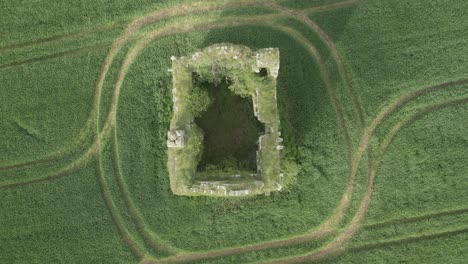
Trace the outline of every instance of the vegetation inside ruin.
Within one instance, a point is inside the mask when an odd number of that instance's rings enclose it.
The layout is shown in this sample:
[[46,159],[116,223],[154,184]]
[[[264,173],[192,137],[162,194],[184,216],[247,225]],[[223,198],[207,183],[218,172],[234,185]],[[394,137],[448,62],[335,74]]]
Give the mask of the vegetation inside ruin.
[[229,175],[239,174],[241,172],[256,173],[256,152],[258,148],[256,142],[261,134],[264,130],[264,126],[254,115],[252,100],[250,97],[244,98],[233,93],[228,87],[231,83],[228,81],[223,81],[218,84],[204,81],[196,78],[195,81],[194,91],[201,90],[207,91],[209,95],[211,103],[205,112],[195,119],[195,123],[203,130],[204,136],[204,145],[202,154],[197,170],[198,177]]

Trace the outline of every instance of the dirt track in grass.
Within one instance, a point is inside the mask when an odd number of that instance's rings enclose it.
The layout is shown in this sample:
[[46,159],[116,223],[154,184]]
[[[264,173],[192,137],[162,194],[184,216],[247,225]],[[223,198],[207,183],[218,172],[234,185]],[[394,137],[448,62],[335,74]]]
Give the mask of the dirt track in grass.
[[[368,127],[364,129],[356,152],[349,151],[350,163],[350,170],[348,188],[331,218],[316,230],[305,235],[279,240],[269,241],[256,244],[203,252],[181,253],[169,258],[158,260],[144,259],[144,254],[135,244],[125,227],[118,221],[119,216],[110,208],[114,220],[124,239],[138,257],[143,258],[142,263],[164,263],[183,262],[230,255],[253,251],[298,244],[336,234],[335,226],[340,222],[346,212],[350,202],[358,167],[363,156],[369,148],[369,141],[377,128],[388,116],[416,98],[437,90],[468,83],[468,80],[460,80],[429,87],[400,97],[378,114]],[[98,126],[100,100],[105,79],[116,55],[126,42],[130,40],[133,34],[145,26],[159,20],[180,15],[205,12],[231,6],[243,6],[254,5],[253,1],[241,1],[231,5],[214,6],[201,3],[157,11],[145,17],[132,22],[123,35],[114,42],[102,66],[102,70],[97,83],[93,111],[90,117],[95,119],[97,137],[96,141],[87,153],[93,154],[98,151],[115,128],[118,100],[122,83],[131,64],[143,48],[157,38],[177,33],[184,33],[223,27],[240,25],[245,22],[228,21],[215,26],[202,24],[198,26],[188,25],[170,27],[165,31],[153,31],[146,36],[130,51],[122,64],[115,86],[109,113],[102,129]],[[357,232],[368,209],[371,200],[373,183],[381,160],[392,140],[404,126],[411,124],[413,119],[405,122],[391,130],[387,146],[382,149],[381,156],[369,172],[366,192],[357,213],[344,231],[338,235],[334,241],[320,249],[308,255],[276,260],[269,263],[295,263],[304,261],[317,260],[343,251],[345,243]],[[316,58],[330,94],[331,100],[337,112],[341,129],[345,134],[347,130],[343,113],[332,84],[328,81],[324,64],[321,60],[317,50],[294,30],[280,27],[283,31],[293,35],[303,43]],[[344,79],[348,78],[343,66],[343,61],[332,40],[311,20],[302,12],[275,6],[286,15],[298,17],[320,35],[331,50],[334,58],[337,62],[340,74]],[[421,110],[421,114],[426,114],[448,106],[467,103],[467,99],[459,99]],[[361,1],[346,1],[344,2],[321,7],[325,10],[344,7]],[[108,206],[112,207],[113,203],[105,181],[100,183]],[[363,125],[363,115],[356,97],[353,102]],[[251,24],[259,24],[264,23],[264,19],[250,19]],[[349,136],[343,135],[349,150],[352,144]],[[355,97],[355,93],[349,85],[350,92]],[[310,10],[323,10],[319,7]],[[268,0],[261,3],[270,3]],[[105,179],[100,175],[100,180]]]

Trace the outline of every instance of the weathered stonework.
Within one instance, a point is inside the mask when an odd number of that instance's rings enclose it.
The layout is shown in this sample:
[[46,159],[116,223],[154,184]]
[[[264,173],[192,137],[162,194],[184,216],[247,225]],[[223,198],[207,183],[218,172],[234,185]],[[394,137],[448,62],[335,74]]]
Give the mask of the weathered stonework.
[[[168,134],[168,166],[172,192],[179,195],[241,196],[264,193],[268,194],[273,191],[282,190],[279,181],[281,173],[279,164],[282,139],[279,130],[279,119],[276,98],[276,80],[279,70],[279,50],[275,48],[261,49],[255,52],[244,46],[229,44],[216,44],[186,57],[171,57],[172,62],[173,86],[172,92],[173,98],[173,116]],[[201,67],[210,67],[210,65],[223,65],[232,69],[241,69],[259,73],[262,69],[266,70],[268,75],[272,80],[272,87],[253,87],[251,94],[253,103],[254,113],[258,120],[265,125],[265,132],[258,140],[257,163],[257,173],[251,175],[252,179],[236,180],[236,175],[232,175],[231,180],[207,181],[195,180],[197,163],[195,159],[197,147],[200,142],[200,132],[195,127],[193,115],[186,103],[192,89],[192,73]]]

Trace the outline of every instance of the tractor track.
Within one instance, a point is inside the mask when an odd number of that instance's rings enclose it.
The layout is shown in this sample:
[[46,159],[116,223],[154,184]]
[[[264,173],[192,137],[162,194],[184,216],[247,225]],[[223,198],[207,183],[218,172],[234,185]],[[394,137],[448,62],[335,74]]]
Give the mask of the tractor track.
[[[200,259],[211,257],[222,256],[232,254],[236,254],[240,252],[246,252],[260,249],[264,249],[274,247],[279,247],[287,245],[292,245],[318,238],[330,233],[332,231],[323,229],[292,239],[286,239],[266,242],[252,245],[209,252],[193,253],[185,253],[178,255],[177,259],[191,260]],[[112,102],[113,108],[109,113],[108,118],[106,123],[111,124],[115,122],[118,99],[124,78],[132,62],[143,48],[157,38],[164,36],[165,32],[158,29],[149,34],[138,43],[135,46],[128,54],[122,65],[118,78],[114,87],[114,94]],[[249,24],[255,24],[264,23],[265,20],[261,18],[257,18],[248,23],[247,21],[237,22],[234,20],[230,22],[224,23],[217,21],[218,24],[214,25],[204,25],[188,28],[184,28],[177,30],[172,28],[168,29],[166,33],[175,33],[179,34],[185,32],[192,32],[195,30],[202,30]],[[169,263],[173,260],[169,259],[162,262],[163,263]]]
[[77,140],[72,142],[72,146],[60,149],[50,154],[43,158],[9,165],[7,165],[0,167],[0,172],[5,171],[13,170],[47,163],[58,160],[62,158],[66,157],[72,154],[77,146],[80,146],[86,139],[89,134],[91,126],[89,119],[86,124],[84,129],[80,132]]
[[108,48],[111,43],[112,42],[107,42],[109,43],[99,43],[99,44],[65,51],[52,54],[34,58],[11,62],[3,64],[0,65],[0,70],[6,69],[19,66],[26,64],[34,63],[49,60],[66,56],[73,56],[92,52],[97,50],[100,49]]
[[[446,231],[433,234],[420,234],[416,236],[410,236],[403,238],[393,239],[376,243],[372,243],[346,249],[346,252],[351,252],[371,249],[403,243],[415,242],[422,239],[430,239],[461,233],[466,233],[468,229],[459,229],[461,230]],[[468,212],[468,208],[464,208],[462,209],[457,209],[449,211],[445,211],[430,213],[422,215],[384,221],[371,224],[363,225],[362,228],[367,229],[383,227],[389,225],[407,223],[416,222],[442,216],[460,214]],[[241,251],[233,249],[234,252],[230,252],[230,254],[220,254],[205,256],[196,256],[199,258],[190,258],[186,256],[182,259],[175,260],[173,259],[164,259],[160,261],[152,260],[144,260],[140,263],[150,264],[155,263],[168,263],[185,262],[202,259],[206,259],[244,253],[252,251],[269,249],[280,246],[275,245],[271,246],[263,245],[251,250],[241,250]],[[322,238],[330,235],[337,234],[337,229],[321,236],[317,236],[313,238],[305,239],[298,244],[306,243],[315,238]]]
[[[438,110],[451,106],[455,106],[468,103],[468,98],[461,98],[463,99],[458,99],[445,102],[424,107],[416,113],[401,121],[391,128],[390,131],[382,143],[380,150],[380,156],[383,157],[387,152],[389,147],[395,138],[402,129],[410,125],[425,115]],[[377,162],[379,163],[382,161],[380,160]]]
[[[97,85],[94,109],[99,109],[101,92],[106,75],[118,50],[129,40],[133,33],[134,33],[143,27],[147,24],[163,18],[160,10],[146,17],[138,20],[131,23],[121,36],[113,44],[110,51],[103,64],[101,73]],[[143,41],[136,44],[132,50],[128,53],[122,64],[121,69],[118,75],[111,101],[111,105],[106,122],[104,126],[104,129],[115,124],[118,100],[121,86],[126,73],[131,63],[135,58],[141,49],[142,49],[153,40],[165,34],[160,33],[157,30],[152,33],[148,33],[143,39]],[[183,30],[179,33],[190,32],[194,30],[193,26],[185,26],[185,30]],[[240,24],[237,22],[231,22],[231,25]],[[169,12],[165,12],[163,16],[167,16]],[[184,8],[178,10],[186,11],[188,10]],[[189,10],[187,12],[191,14],[193,10]],[[176,28],[170,30],[170,32],[174,32]],[[99,127],[96,128],[99,132]],[[228,25],[222,25],[225,27]],[[95,123],[99,123],[99,119],[98,121]]]
[[366,251],[376,249],[404,244],[419,242],[425,240],[429,240],[441,238],[466,233],[468,233],[468,227],[460,228],[461,229],[449,230],[440,232],[424,234],[420,234],[401,238],[393,239],[382,241],[375,243],[371,243],[363,245],[348,248],[346,252],[351,252]]
[[[406,96],[400,100],[397,101],[397,105],[401,105],[405,103],[405,101],[410,99],[416,97],[415,95],[419,95],[423,94],[427,92],[436,90],[440,87],[448,87],[458,83],[455,82],[449,82],[451,83],[435,86],[436,87],[431,87],[428,89],[424,89],[415,93],[409,96]],[[354,233],[354,226],[356,225],[351,225],[351,228],[341,236],[338,240],[342,240],[343,241]],[[327,255],[331,252],[334,251],[332,247],[328,250],[321,250],[322,254],[318,254],[321,255]],[[365,210],[361,211],[358,212],[358,218],[354,218],[357,219],[361,219],[363,218],[363,214],[362,212],[367,210],[367,207],[364,207]],[[367,192],[365,193],[369,193],[371,189],[372,185],[373,184],[368,184]],[[188,257],[183,259],[179,258],[182,262],[183,261],[193,260],[193,258],[188,258]],[[368,139],[364,141],[362,141],[366,144],[368,144]],[[368,133],[367,135],[369,138],[372,134],[373,133]],[[390,112],[392,112],[397,109],[390,109],[389,113]],[[371,175],[371,179],[376,176],[372,176],[372,172]],[[164,261],[160,262],[163,263],[167,263]],[[214,254],[209,255],[213,257]],[[373,180],[372,180],[368,182],[373,182]],[[222,253],[218,253],[217,256]],[[377,119],[378,121],[379,117],[379,115]],[[366,134],[365,132],[364,135]]]
[[[374,183],[378,167],[383,159],[382,154],[373,165],[373,167],[368,176],[366,191],[358,209],[350,223],[341,234],[330,243],[318,250],[309,254],[265,262],[266,263],[298,263],[308,261],[315,261],[320,260],[329,256],[342,253],[346,250],[344,246],[360,228],[361,223],[364,219],[370,205]],[[395,101],[378,114],[369,127],[365,131],[362,136],[360,146],[353,162],[353,173],[357,172],[357,165],[362,157],[364,152],[369,146],[369,140],[375,130],[385,118],[411,100],[429,92],[444,88],[451,87],[449,84],[461,84],[466,82],[466,80],[459,80],[461,81],[450,82],[422,89],[404,96],[399,97],[399,99]],[[404,124],[408,124],[420,117],[446,107],[468,103],[468,98],[458,99],[426,107],[408,119]],[[387,140],[388,144],[382,145],[382,149],[381,153],[384,154],[392,140]],[[393,137],[397,136],[397,132],[405,125],[396,125],[400,128],[393,131]]]
[[[74,38],[87,35],[92,33],[96,33],[115,28],[120,24],[117,22],[109,25],[103,25],[94,29],[71,33],[69,34],[59,35],[39,40],[21,43],[7,46],[0,48],[0,52],[4,50],[26,47],[34,45],[41,44],[61,39]],[[0,69],[5,68],[22,65],[28,63],[37,62],[69,55],[74,55],[93,51],[96,49],[108,47],[111,43],[109,42],[87,47],[70,50],[54,54],[47,55],[42,57],[28,59],[28,60],[13,62],[1,65],[0,64]],[[0,171],[6,171],[8,170],[37,165],[54,161],[62,157],[63,150],[58,150],[57,152],[43,159],[31,161],[0,167]],[[171,12],[162,12],[159,10],[153,13],[152,13],[150,21],[153,22],[159,19],[164,19],[164,16],[171,17]],[[336,3],[328,6],[327,9],[334,9],[330,7],[340,8],[360,1],[346,1],[342,3]],[[147,23],[149,19],[145,19],[139,20],[132,26],[128,28],[138,29],[144,26],[140,23]],[[194,14],[190,11],[190,7],[180,8],[187,14]],[[306,11],[313,12],[317,11],[315,7],[314,8],[306,9]],[[238,4],[226,5],[227,6],[236,7]],[[95,98],[101,96],[96,94]],[[359,115],[362,121],[362,114]],[[275,9],[279,10],[278,5]],[[155,14],[158,19],[154,18]],[[216,8],[212,9],[216,11]]]
[[[0,54],[11,50],[31,47],[61,40],[70,39],[75,39],[87,36],[91,34],[99,33],[114,29],[125,24],[133,19],[124,19],[126,20],[121,20],[114,23],[104,24],[97,26],[97,27],[65,33],[37,39],[34,40],[15,43],[5,45],[0,47]],[[331,4],[303,9],[306,13],[315,13],[337,9],[344,8],[366,0],[346,0],[348,1],[339,2]]]
[[390,225],[402,224],[407,223],[411,223],[429,219],[446,216],[468,213],[468,208],[458,208],[460,209],[447,210],[436,212],[432,212],[420,215],[410,216],[397,219],[391,219],[379,222],[372,223],[361,226],[365,229],[370,229],[382,227]]
[[[113,124],[115,120],[111,119],[109,119],[110,122],[106,122],[107,125],[103,130],[107,129],[105,128],[109,129],[109,127],[113,126]],[[99,92],[100,89],[97,89],[96,95],[97,94],[99,95],[94,98],[99,98],[100,93]],[[115,109],[113,112],[112,109],[110,113],[113,114],[108,116],[115,116],[114,111],[115,113]],[[43,180],[50,179],[50,177],[40,179]],[[116,98],[118,97],[118,94],[117,94],[113,97]],[[105,66],[102,68],[106,69],[105,71],[109,70],[105,68],[107,67]],[[113,105],[115,105],[116,101],[115,103],[116,99],[112,104]],[[134,29],[136,28],[134,27],[129,27]],[[98,81],[98,87],[99,85],[100,81],[99,83]],[[109,53],[112,54],[112,52]],[[95,104],[96,105],[99,103]],[[147,21],[146,19],[145,21]],[[225,24],[224,26],[226,26]],[[108,61],[110,61],[109,59]],[[98,145],[100,145],[99,143]],[[127,32],[128,34],[128,31]],[[110,124],[112,125],[109,125]]]
[[[132,37],[127,35],[125,38],[121,37],[121,42],[116,44],[116,41],[75,49],[26,60],[13,62],[0,65],[0,69],[12,67],[34,62],[37,62],[65,56],[74,55],[85,53],[101,48],[107,48],[112,45],[111,51],[104,61],[112,62],[117,53],[112,52],[114,47],[114,51],[119,50],[125,42],[131,40]],[[169,13],[167,10],[159,10],[151,14],[151,19],[138,19],[127,28],[126,33],[131,35],[132,34],[140,29],[148,23],[154,22],[175,16],[186,15],[190,15],[195,12],[190,12],[190,8],[187,6],[178,10]],[[32,166],[56,160],[61,157],[62,154],[53,154],[43,159],[36,160],[10,165],[0,167],[0,171],[9,170],[24,167]],[[95,101],[93,110],[91,112],[87,122],[95,116],[97,116],[95,112],[99,103],[98,101],[101,95],[102,86],[105,76],[100,76],[94,98]],[[242,4],[236,3],[237,4],[232,4],[216,6],[211,6],[203,8],[196,12],[204,12],[222,9],[224,7],[242,7]],[[35,41],[19,45],[12,45],[10,48],[18,46],[27,46],[41,43],[51,41],[49,38],[44,41]],[[94,32],[92,29],[91,31],[81,32],[75,34],[61,36],[64,38],[73,37],[76,35],[84,35],[90,32]],[[100,70],[106,74],[108,73],[108,68]],[[53,40],[60,39],[60,37],[54,37]],[[193,5],[199,7],[201,3]],[[58,150],[57,153],[63,152],[63,150]],[[249,1],[241,1],[244,2],[251,2]]]
[[[111,108],[108,114],[106,125],[110,125],[115,123],[118,100],[120,91],[125,75],[129,68],[132,62],[136,57],[141,50],[147,45],[154,40],[165,35],[166,34],[159,31],[161,30],[156,30],[146,34],[146,36],[139,42],[128,52],[126,57],[122,63],[121,69],[118,75],[117,80],[114,86],[114,92],[112,97]],[[172,33],[176,31],[179,33],[191,32],[197,29],[192,25],[189,26],[178,30],[175,28],[168,31]],[[122,39],[129,38],[130,36],[129,30],[125,30],[126,34],[122,35],[126,37],[118,38],[121,40],[116,42],[119,46],[123,45]],[[101,74],[101,76],[105,76],[105,72],[109,69],[108,62],[112,61],[110,58],[103,66],[103,71]],[[229,25],[225,24],[221,27],[234,26],[240,23],[236,21],[232,21]],[[134,23],[139,26],[129,26],[129,29],[142,28],[140,27],[144,26],[139,23]],[[142,21],[153,21],[153,19],[146,18]],[[276,244],[281,245],[285,244],[282,242],[273,242]],[[110,49],[112,50],[109,54],[115,53],[118,51]],[[221,26],[217,25],[216,26],[212,26],[212,28],[217,28]],[[98,84],[100,88],[102,85],[101,80]],[[199,30],[205,29],[206,31],[206,26],[203,27]],[[114,56],[111,55],[107,57],[111,58]],[[246,24],[244,20],[242,24]],[[256,21],[254,22],[258,23],[261,21]],[[102,80],[102,77],[99,79]]]
[[[87,30],[58,35],[36,40],[7,45],[3,47],[0,47],[0,54],[6,51],[17,49],[26,48],[37,45],[45,44],[56,41],[66,39],[73,39],[83,37],[91,34],[104,32],[108,30],[114,29],[130,20],[124,20],[114,23],[101,25],[101,26]],[[79,48],[72,49],[57,53],[50,54],[39,57],[5,63],[0,65],[0,69],[2,69],[20,66],[26,64],[38,62],[57,58],[66,56],[70,56],[88,53],[95,50],[106,48],[113,43],[111,40],[110,42],[106,42]],[[342,8],[367,0],[353,0],[351,1],[346,1],[338,3],[326,5],[322,7],[315,7],[303,9],[304,13],[314,13],[331,10]],[[250,5],[255,6],[262,3],[268,3],[268,0],[263,0],[256,3],[252,2]],[[225,7],[236,7],[238,3],[228,3]],[[183,9],[188,10],[191,8],[186,5]],[[214,8],[206,11],[220,10],[213,7]],[[241,0],[242,2],[249,3],[249,0]],[[246,6],[241,3],[239,7]],[[213,1],[211,4],[215,6]],[[264,4],[267,8],[268,4]],[[170,13],[168,17],[171,17]]]
[[100,142],[107,142],[106,136],[110,131],[104,131],[100,135],[96,137],[96,141],[91,145],[81,157],[77,158],[71,162],[67,165],[55,172],[47,174],[46,176],[39,177],[34,179],[22,180],[14,182],[0,183],[0,189],[6,189],[11,188],[28,185],[34,183],[43,182],[59,178],[69,174],[84,165],[88,163],[92,158],[96,156],[96,155],[99,150]]
[[116,226],[119,233],[122,237],[122,239],[128,246],[134,255],[139,258],[144,258],[148,253],[144,251],[143,247],[137,243],[123,223],[123,221],[118,211],[117,207],[113,201],[110,189],[105,179],[102,166],[101,155],[101,151],[100,140],[98,140],[97,164],[96,168],[97,176],[102,194],[106,205],[113,221]]
[[55,172],[48,174],[44,176],[32,179],[25,180],[21,180],[14,182],[8,182],[0,184],[0,189],[5,189],[18,187],[27,185],[29,184],[43,182],[59,178],[69,174],[75,171],[83,165],[86,164],[95,153],[96,149],[91,147],[83,156],[75,160],[71,163]]
[[[205,252],[189,253],[184,253],[171,258],[165,259],[158,261],[148,259],[143,261],[145,263],[170,263],[182,261],[190,261],[229,255],[276,247],[281,247],[289,245],[294,245],[315,239],[322,238],[334,232],[331,230],[325,230],[325,228],[321,228],[321,229],[313,231],[305,235],[299,236],[294,238],[290,238],[271,241],[245,246],[230,248]],[[320,58],[317,50],[312,46],[308,45],[311,53],[317,60],[319,64],[324,65]],[[291,29],[287,29],[283,27],[276,27],[286,33],[300,35],[297,31]],[[131,53],[126,61],[130,62],[135,58],[136,54]],[[115,87],[117,92],[120,89],[122,80],[120,80],[120,84]],[[121,72],[122,76],[125,74],[128,69],[123,68]],[[150,39],[144,41],[142,46],[144,46],[150,42]],[[255,21],[255,24],[259,24],[262,20],[261,18],[259,21]],[[142,49],[138,45],[136,50]],[[226,27],[228,25],[222,25],[222,27]],[[149,38],[157,37],[154,35]],[[232,24],[229,26],[233,26],[236,24]],[[326,82],[330,85],[332,83]],[[203,28],[199,29],[203,31]]]
[[[288,9],[282,6],[275,4],[273,8],[283,13],[296,18],[306,25],[311,29],[316,32],[329,49],[335,61],[340,75],[346,88],[350,94],[353,104],[353,106],[358,116],[361,127],[364,128],[365,124],[364,114],[356,92],[351,84],[351,81],[347,72],[345,69],[343,59],[338,50],[335,43],[327,33],[316,23],[307,16],[307,10],[303,11]],[[327,5],[328,8],[332,7],[339,8],[360,2],[364,2],[364,0],[350,0],[352,1],[347,1],[329,5]]]
[[[61,39],[74,38],[85,36],[92,33],[96,33],[115,28],[120,24],[118,22],[108,25],[103,25],[94,29],[54,36],[38,40],[5,46],[0,48],[0,52],[6,50],[26,47],[49,42]],[[69,55],[74,55],[93,51],[96,49],[108,47],[112,43],[102,43],[98,45],[75,49],[26,60],[13,62],[1,65],[0,64],[0,69],[22,65],[28,63],[37,62]],[[58,150],[57,152],[43,159],[0,167],[0,171],[15,169],[25,167],[32,166],[57,160],[62,156],[62,150]],[[165,12],[165,10],[158,10],[150,15],[151,18],[142,19],[138,19],[131,25],[127,28],[132,28],[132,31],[136,29],[137,30],[144,26],[148,21],[152,22],[173,16],[172,12]],[[343,4],[337,3],[330,5],[328,8],[335,6],[337,8],[345,7],[355,1],[345,1]],[[189,6],[184,6],[181,13],[190,14],[194,14],[190,11],[193,6],[198,6],[198,2],[191,7]],[[235,4],[230,4],[224,5],[224,9],[227,5],[227,7],[245,6],[246,5],[237,3]],[[305,11],[315,12],[313,7],[309,9]],[[214,7],[203,10],[218,10]],[[95,98],[101,96],[96,94]],[[244,1],[248,3],[250,1]]]
[[110,30],[116,29],[120,25],[124,25],[125,21],[114,22],[116,23],[104,24],[90,29],[72,32],[61,34],[39,39],[17,43],[7,45],[0,47],[0,54],[11,50],[24,48],[28,48],[34,46],[45,44],[52,42],[59,41],[57,40],[78,39],[93,34],[101,33]]
[[[333,40],[328,35],[326,32],[307,16],[306,11],[295,10],[286,8],[277,4],[274,4],[274,8],[284,14],[287,14],[299,20],[311,29],[316,32],[331,52],[331,54],[334,59],[338,69],[338,71],[343,81],[343,83],[351,98],[353,103],[354,110],[357,114],[359,121],[359,125],[363,131],[365,127],[365,120],[363,111],[356,92],[352,86],[351,81],[347,72],[345,69],[343,60]],[[334,213],[334,217],[324,224],[327,228],[331,226],[337,226],[343,218],[350,205],[354,189],[354,184],[356,180],[356,174],[351,174],[348,178],[347,188],[342,198],[339,206]],[[345,142],[348,146],[349,167],[351,168],[352,157],[351,150],[352,143],[349,134],[345,136]],[[327,7],[334,6],[342,7],[364,1],[352,0],[330,5]],[[367,161],[367,168],[369,172],[372,165],[372,154],[371,149],[368,149]],[[341,112],[340,117],[340,123],[345,124],[344,115]]]
[[338,3],[328,4],[324,5],[310,8],[311,9],[306,9],[307,11],[307,13],[314,13],[339,9],[351,6],[362,2],[366,1],[368,0],[345,0],[347,1],[336,2]]
[[139,232],[152,249],[168,253],[169,254],[174,254],[180,251],[180,250],[170,245],[164,241],[151,231],[147,229],[143,218],[139,212],[136,208],[134,204],[129,191],[122,174],[122,170],[120,166],[119,157],[119,153],[117,139],[117,129],[114,128],[112,135],[112,158],[114,167],[113,169],[116,176],[118,185],[124,201],[129,211],[129,214],[133,221],[134,221]]
[[[446,88],[459,84],[468,82],[465,80],[461,80],[427,88],[405,96],[401,97],[378,114],[370,126],[363,130],[363,134],[358,148],[351,163],[351,176],[357,172],[357,165],[360,161],[369,144],[369,140],[372,136],[377,126],[389,115],[404,105],[411,100],[419,96],[439,89]],[[104,128],[100,131],[99,126],[95,126],[99,135],[94,145],[92,146],[96,146],[91,153],[97,152],[99,167],[101,166],[100,154],[102,145],[106,135],[110,134],[115,129],[116,115],[119,93],[125,75],[133,59],[137,56],[138,52],[144,48],[143,46],[137,46],[136,52],[127,55],[120,72],[114,90],[111,106]],[[164,16],[157,12],[158,15],[131,23],[128,29],[112,45],[111,49],[103,64],[101,73],[97,85],[95,101],[93,111],[96,111],[95,117],[99,119],[99,102],[103,83],[112,62],[118,51],[128,41],[128,37],[148,23],[154,22],[158,19],[164,19]],[[339,243],[331,243],[332,246],[327,246],[318,252],[315,253],[311,256],[322,257],[327,256],[331,253],[339,252],[343,250],[341,246],[356,232],[368,208],[372,191],[372,184],[375,177],[375,169],[374,174],[370,173],[365,197],[361,203],[360,209],[356,214],[348,228],[334,241],[339,241]],[[223,255],[227,252],[236,252],[250,246],[254,250],[267,249],[279,244],[283,245],[283,241],[269,241],[256,245],[241,246],[237,248],[225,249],[214,252],[191,253],[185,254],[184,258],[182,254],[174,257],[175,262],[191,260],[186,256],[196,254],[203,255],[207,258],[216,257]],[[121,233],[125,241],[129,240],[128,243],[136,255],[143,259],[143,263],[154,263],[153,260],[147,260],[143,258],[145,254],[133,247],[134,243],[129,233],[125,231],[124,226]],[[108,207],[113,207],[117,210],[113,204],[111,196],[107,185],[100,180],[101,188]],[[309,234],[306,236],[316,238],[325,236],[335,232],[331,230],[322,230],[313,235]],[[184,28],[180,33],[191,32],[196,29],[193,26]],[[160,260],[158,263],[172,263],[170,258]],[[192,13],[190,8],[182,8],[183,12]],[[282,259],[277,261],[295,261],[292,258],[288,259]],[[223,27],[237,25],[234,21]],[[148,41],[148,45],[152,40],[145,37],[143,41]],[[100,170],[98,179],[104,179]],[[297,263],[295,262],[271,262],[274,263]],[[112,213],[114,220],[120,218]],[[441,108],[436,108],[427,112],[428,113]],[[307,260],[313,260],[309,254]],[[116,224],[120,232],[119,222]],[[208,11],[202,8],[200,12]],[[157,33],[153,38],[159,37]],[[360,2],[358,1],[345,1],[348,2]],[[174,11],[175,14],[181,11]],[[461,99],[466,104],[465,99]],[[454,104],[446,104],[449,106]],[[335,245],[339,245],[338,249]]]

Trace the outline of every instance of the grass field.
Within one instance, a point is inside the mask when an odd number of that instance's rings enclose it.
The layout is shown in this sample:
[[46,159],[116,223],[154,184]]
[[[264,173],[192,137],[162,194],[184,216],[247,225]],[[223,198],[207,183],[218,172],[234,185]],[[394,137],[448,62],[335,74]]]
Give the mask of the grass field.
[[[45,0],[28,3],[5,1],[0,3],[0,254],[0,263],[386,263],[465,263],[468,255],[468,133],[468,2],[461,0],[446,1],[324,0],[254,0],[100,1],[79,0],[72,3]],[[172,113],[170,56],[184,56],[221,41],[245,45],[253,49],[276,47],[280,50],[281,66],[278,78],[278,105],[286,154],[301,166],[294,182],[281,192],[246,198],[183,197],[173,195],[168,184],[166,135]]]

